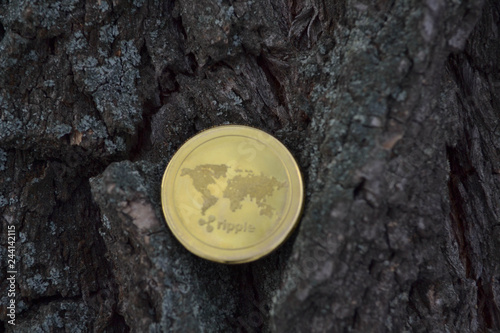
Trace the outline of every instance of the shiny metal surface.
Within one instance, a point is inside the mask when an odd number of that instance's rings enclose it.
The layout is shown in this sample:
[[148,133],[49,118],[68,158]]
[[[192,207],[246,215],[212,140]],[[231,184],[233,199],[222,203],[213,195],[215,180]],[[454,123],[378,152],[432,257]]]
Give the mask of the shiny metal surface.
[[241,263],[256,260],[269,253],[281,244],[297,224],[302,208],[304,195],[302,178],[297,164],[285,146],[272,136],[260,130],[245,126],[228,125],[212,128],[202,132],[187,141],[175,154],[168,165],[164,174],[161,191],[163,212],[168,225],[176,237],[189,251],[203,258],[222,263]]

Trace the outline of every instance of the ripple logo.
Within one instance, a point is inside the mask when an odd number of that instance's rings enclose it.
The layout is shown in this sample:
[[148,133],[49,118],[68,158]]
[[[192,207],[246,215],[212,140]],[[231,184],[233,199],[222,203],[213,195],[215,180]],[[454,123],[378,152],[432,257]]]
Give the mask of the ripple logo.
[[211,227],[211,223],[215,222],[215,216],[211,215],[210,215],[208,219],[208,221],[203,220],[205,219],[200,219],[198,222],[200,226],[206,225],[206,228],[207,232],[212,232],[214,229],[212,225]]

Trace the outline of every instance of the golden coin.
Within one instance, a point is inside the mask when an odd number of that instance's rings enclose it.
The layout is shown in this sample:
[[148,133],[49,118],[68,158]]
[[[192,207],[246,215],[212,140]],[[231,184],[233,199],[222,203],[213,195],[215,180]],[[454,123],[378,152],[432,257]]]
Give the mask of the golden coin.
[[304,192],[302,179],[297,163],[285,146],[272,136],[260,130],[246,126],[226,125],[205,130],[189,140],[178,150],[169,163],[163,176],[161,193],[163,210],[167,224],[175,236],[189,251],[203,258],[222,263],[242,263],[259,259],[277,248],[287,237],[297,224],[302,208]]

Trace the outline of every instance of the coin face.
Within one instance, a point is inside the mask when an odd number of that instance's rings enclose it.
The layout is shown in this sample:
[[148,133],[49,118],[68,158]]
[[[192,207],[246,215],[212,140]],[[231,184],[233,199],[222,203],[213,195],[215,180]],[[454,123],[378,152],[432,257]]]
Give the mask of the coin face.
[[281,244],[296,226],[302,209],[303,199],[303,184],[299,168],[293,157],[283,144],[269,134],[251,127],[235,125],[225,125],[203,131],[189,140],[178,150],[169,163],[163,176],[161,193],[163,210],[167,224],[175,236],[189,251],[203,258],[222,263],[241,263],[256,260],[269,253]]

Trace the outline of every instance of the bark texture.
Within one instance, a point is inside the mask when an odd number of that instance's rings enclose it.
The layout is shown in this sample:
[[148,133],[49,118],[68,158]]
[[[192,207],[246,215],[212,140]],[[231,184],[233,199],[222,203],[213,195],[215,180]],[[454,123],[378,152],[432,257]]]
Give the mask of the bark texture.
[[[19,1],[0,3],[0,269],[0,331],[15,332],[236,332],[497,332],[500,328],[500,3],[495,0],[324,0],[174,0]],[[305,211],[296,232],[280,249],[257,262],[233,266],[214,264],[190,254],[177,242],[166,226],[160,207],[160,179],[171,156],[186,139],[203,129],[226,123],[251,125],[270,132],[288,146],[300,164],[306,183]],[[17,239],[16,326],[7,325],[7,225],[16,225]]]

